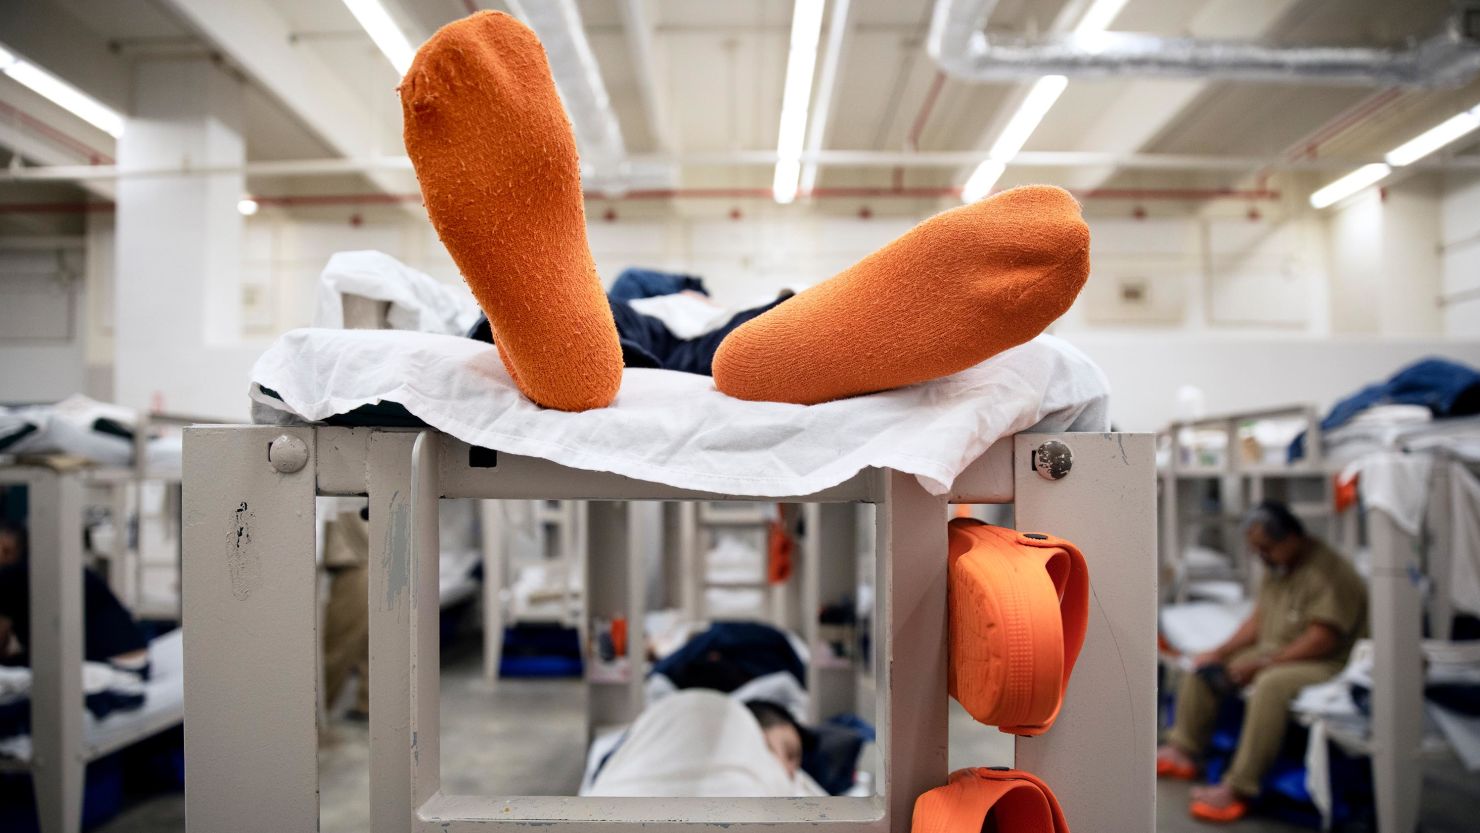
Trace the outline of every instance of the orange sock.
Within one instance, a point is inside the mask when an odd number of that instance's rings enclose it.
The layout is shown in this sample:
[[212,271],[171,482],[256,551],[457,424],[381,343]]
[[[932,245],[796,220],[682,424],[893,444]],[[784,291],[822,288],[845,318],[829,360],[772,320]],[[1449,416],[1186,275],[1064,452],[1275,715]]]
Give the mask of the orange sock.
[[911,833],[979,833],[984,830],[1017,831],[1024,833],[1069,833],[1069,827],[1054,794],[1041,780],[1028,773],[1006,769],[975,768],[959,770],[951,774],[947,785],[930,790],[916,798],[912,819]]
[[719,347],[712,368],[718,389],[740,399],[811,404],[904,386],[959,372],[1037,335],[1070,306],[1088,276],[1089,233],[1076,202],[1061,188],[1027,185],[936,215],[831,279],[800,294],[730,333]]
[[499,352],[514,381],[529,398],[546,407],[574,412],[609,405],[621,384],[622,356],[613,318],[588,248],[578,160],[572,131],[557,94],[542,45],[530,29],[503,13],[481,12],[443,27],[420,48],[401,86],[406,149],[416,171],[430,220],[490,321]]
[[1010,734],[1038,735],[1048,730],[1055,720],[1086,633],[1089,602],[1089,577],[1083,556],[1071,543],[1048,536],[992,526],[973,519],[954,519],[949,524],[948,620],[950,657],[948,691],[976,720]]

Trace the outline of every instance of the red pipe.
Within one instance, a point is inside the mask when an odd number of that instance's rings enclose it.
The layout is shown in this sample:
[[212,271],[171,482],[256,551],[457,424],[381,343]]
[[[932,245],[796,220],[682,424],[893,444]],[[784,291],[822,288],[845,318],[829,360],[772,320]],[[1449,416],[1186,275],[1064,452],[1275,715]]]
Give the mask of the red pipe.
[[88,159],[90,164],[113,164],[115,159],[89,146],[83,142],[39,119],[5,102],[0,102],[0,112],[20,122],[53,141],[64,146]]
[[[1080,199],[1102,199],[1196,201],[1225,198],[1254,201],[1269,201],[1281,198],[1278,190],[1262,189],[1176,189],[1102,188],[1074,192]],[[592,193],[586,197],[594,201],[689,199],[772,199],[772,190],[764,188],[678,188],[630,191],[617,198]],[[401,194],[351,194],[253,197],[260,205],[295,206],[374,205],[422,202],[420,193]],[[856,199],[894,197],[934,198],[959,197],[960,187],[921,187],[900,189],[875,187],[835,187],[817,189],[812,193],[815,197]],[[115,210],[112,202],[53,202],[49,203],[0,203],[0,214],[41,214],[78,213]]]
[[[906,137],[905,146],[907,151],[918,151],[918,141],[937,101],[947,76],[939,69],[933,79],[924,101]],[[894,168],[892,178],[894,191],[903,191],[904,166]]]

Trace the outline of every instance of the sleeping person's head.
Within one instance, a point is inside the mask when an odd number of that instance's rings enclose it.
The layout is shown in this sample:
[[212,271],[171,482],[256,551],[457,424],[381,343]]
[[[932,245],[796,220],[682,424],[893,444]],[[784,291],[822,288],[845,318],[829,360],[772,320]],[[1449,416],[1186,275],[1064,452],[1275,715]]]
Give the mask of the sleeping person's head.
[[0,522],[0,567],[22,563],[26,558],[28,546],[28,536],[25,527],[8,522]]
[[785,768],[789,776],[795,777],[802,761],[803,743],[801,727],[787,709],[773,702],[762,700],[751,700],[744,704],[760,725],[768,747]]

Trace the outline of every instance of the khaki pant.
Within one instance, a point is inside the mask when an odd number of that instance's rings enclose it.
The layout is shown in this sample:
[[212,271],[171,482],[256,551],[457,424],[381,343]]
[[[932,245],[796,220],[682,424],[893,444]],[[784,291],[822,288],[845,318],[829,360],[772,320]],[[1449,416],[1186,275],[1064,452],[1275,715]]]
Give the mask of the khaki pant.
[[360,678],[355,707],[360,713],[368,713],[369,704],[368,685],[368,525],[355,514],[345,513],[326,524],[325,561],[330,577],[330,585],[324,618],[323,647],[325,702],[332,706],[352,672]]
[[[1253,797],[1259,793],[1261,780],[1279,752],[1286,728],[1289,705],[1302,688],[1328,679],[1340,671],[1342,664],[1328,660],[1277,664],[1262,671],[1245,691],[1245,710],[1237,750],[1222,783],[1244,796]],[[1177,696],[1175,722],[1168,741],[1197,757],[1201,756],[1212,732],[1220,703],[1218,697],[1202,678],[1194,673],[1186,673],[1182,677]],[[1235,656],[1233,661],[1253,653],[1251,649]]]

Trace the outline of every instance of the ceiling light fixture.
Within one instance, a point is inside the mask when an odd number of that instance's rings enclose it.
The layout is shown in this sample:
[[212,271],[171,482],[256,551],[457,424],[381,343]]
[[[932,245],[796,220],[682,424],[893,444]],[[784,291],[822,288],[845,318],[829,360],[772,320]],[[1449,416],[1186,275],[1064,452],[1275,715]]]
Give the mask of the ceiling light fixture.
[[393,66],[398,74],[404,76],[411,64],[415,51],[404,33],[399,27],[379,0],[344,0],[345,5],[375,44]]
[[1380,163],[1373,163],[1363,166],[1319,189],[1310,195],[1309,201],[1312,208],[1321,209],[1334,204],[1374,184],[1387,176],[1392,170],[1388,164]]
[[805,135],[823,13],[823,0],[795,0],[788,61],[783,96],[777,149],[778,157],[773,183],[773,196],[777,203],[788,204],[796,198],[801,167],[800,161]]
[[1466,135],[1480,127],[1480,107],[1476,107],[1456,115],[1393,149],[1386,154],[1385,160],[1390,166],[1399,167],[1409,165]]
[[240,214],[247,217],[255,215],[259,209],[259,203],[255,200],[249,197],[244,197],[237,202],[237,209]]
[[0,47],[0,71],[17,82],[115,138],[121,137],[124,127],[124,116],[54,75]]
[[[961,190],[962,202],[971,203],[987,196],[1010,162],[1022,148],[1067,87],[1067,77],[1060,75],[1049,75],[1037,79],[990,149],[988,158],[975,169]],[[1092,38],[1104,32],[1126,5],[1127,0],[1094,0],[1072,31],[1081,38]]]

